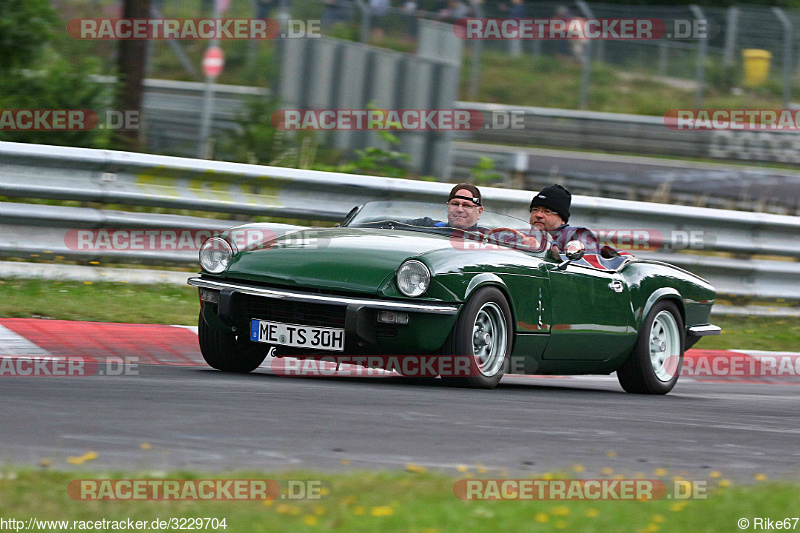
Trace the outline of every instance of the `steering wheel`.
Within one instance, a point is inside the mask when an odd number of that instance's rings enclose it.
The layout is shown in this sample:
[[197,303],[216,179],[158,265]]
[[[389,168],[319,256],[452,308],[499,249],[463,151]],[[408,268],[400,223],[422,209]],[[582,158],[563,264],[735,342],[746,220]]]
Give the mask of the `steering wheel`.
[[508,231],[516,234],[520,239],[524,239],[530,237],[517,230],[511,228],[503,227],[496,228],[489,230],[486,234],[487,238],[493,238],[498,241],[501,240],[497,237],[492,234]]
[[504,231],[509,231],[514,233],[521,238],[524,238],[529,237],[528,236],[521,232],[517,230],[511,228],[505,227],[498,227],[500,228],[495,228],[488,231],[487,234],[490,235],[494,233],[498,233]]
[[520,240],[520,244],[523,244],[526,239],[534,239],[536,244],[532,247],[529,243],[527,246],[531,248],[536,248],[540,245],[540,241],[535,237],[523,233],[514,229],[506,227],[490,229],[486,234],[486,239],[493,239],[504,244],[514,244],[507,239],[500,239],[499,236],[493,235],[497,233],[508,232],[513,233]]

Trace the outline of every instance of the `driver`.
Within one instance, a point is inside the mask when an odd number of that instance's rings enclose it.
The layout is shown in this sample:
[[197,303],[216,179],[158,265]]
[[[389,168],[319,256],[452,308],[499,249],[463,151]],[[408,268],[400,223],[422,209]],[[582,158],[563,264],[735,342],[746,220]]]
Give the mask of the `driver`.
[[467,183],[459,183],[452,188],[447,203],[447,222],[437,221],[427,217],[408,221],[407,224],[426,227],[448,227],[470,231],[475,231],[480,229],[477,225],[479,219],[484,210],[480,190],[475,185]]

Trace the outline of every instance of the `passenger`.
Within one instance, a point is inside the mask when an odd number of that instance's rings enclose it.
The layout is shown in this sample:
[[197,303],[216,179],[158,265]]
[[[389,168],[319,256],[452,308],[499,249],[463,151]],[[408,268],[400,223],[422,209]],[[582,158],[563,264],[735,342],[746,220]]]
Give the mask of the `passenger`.
[[474,231],[479,229],[477,223],[483,211],[481,194],[479,189],[474,185],[467,183],[459,183],[452,188],[447,203],[447,222],[437,221],[427,217],[408,221],[407,224],[425,227],[449,227],[463,230]]
[[[554,243],[560,250],[565,250],[567,243],[573,240],[579,240],[584,244],[587,254],[600,254],[599,240],[589,228],[568,226],[568,222],[570,215],[571,193],[561,185],[555,184],[544,188],[532,199],[530,206],[530,222],[533,228],[542,231],[547,231],[553,237]],[[522,242],[533,247],[539,242],[534,237],[530,237]]]

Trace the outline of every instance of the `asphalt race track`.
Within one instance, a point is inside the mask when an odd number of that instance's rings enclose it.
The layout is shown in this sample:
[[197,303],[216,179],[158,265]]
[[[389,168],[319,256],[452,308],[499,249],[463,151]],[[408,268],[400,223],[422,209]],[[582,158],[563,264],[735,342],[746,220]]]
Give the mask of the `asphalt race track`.
[[[528,475],[550,471],[581,472],[579,477],[590,478],[606,467],[624,475],[650,475],[659,467],[688,478],[706,478],[715,470],[732,479],[751,480],[760,472],[772,478],[797,478],[800,466],[800,380],[709,382],[683,378],[668,397],[650,397],[625,394],[614,377],[505,377],[498,388],[492,391],[461,389],[399,377],[286,377],[268,373],[268,361],[252,375],[226,375],[206,367],[201,361],[194,331],[186,328],[4,319],[0,320],[0,348],[4,361],[36,356],[45,361],[82,354],[101,362],[90,376],[14,376],[12,366],[0,366],[3,408],[0,413],[0,461],[13,464],[37,464],[46,457],[57,468],[70,469],[69,458],[95,451],[98,457],[83,467],[155,470],[182,468],[213,470],[239,468],[340,470],[358,468],[404,468],[409,462],[449,472],[461,465],[506,475]],[[117,356],[136,364],[104,364]]]

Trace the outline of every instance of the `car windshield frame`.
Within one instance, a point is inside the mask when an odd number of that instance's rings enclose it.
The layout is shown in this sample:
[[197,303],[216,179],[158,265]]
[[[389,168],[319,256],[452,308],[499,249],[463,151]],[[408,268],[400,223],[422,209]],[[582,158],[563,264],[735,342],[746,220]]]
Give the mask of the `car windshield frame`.
[[[546,232],[533,228],[529,222],[511,216],[484,210],[474,229],[462,229],[447,225],[447,208],[445,203],[420,202],[392,200],[367,202],[352,209],[341,223],[339,227],[385,229],[412,231],[444,236],[460,241],[465,249],[485,249],[499,246],[504,249],[514,249],[543,256],[552,246],[552,237]],[[522,236],[535,236],[539,244],[538,248],[521,243]],[[415,224],[423,221],[427,224]]]

